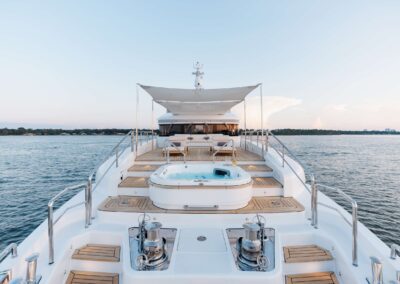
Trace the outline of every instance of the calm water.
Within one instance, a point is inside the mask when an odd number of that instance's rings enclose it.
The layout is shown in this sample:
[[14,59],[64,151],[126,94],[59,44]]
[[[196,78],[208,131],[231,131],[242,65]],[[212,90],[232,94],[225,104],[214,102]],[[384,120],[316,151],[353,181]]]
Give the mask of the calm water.
[[[8,243],[15,241],[20,242],[46,218],[48,200],[66,186],[84,181],[91,170],[108,153],[121,137],[111,136],[52,136],[50,137],[0,137],[0,195],[1,199],[0,216],[0,250]],[[400,136],[290,136],[281,138],[305,164],[313,169],[318,181],[325,184],[342,188],[358,201],[360,220],[388,244],[399,241],[400,231]],[[345,206],[346,203],[335,195],[327,193]]]

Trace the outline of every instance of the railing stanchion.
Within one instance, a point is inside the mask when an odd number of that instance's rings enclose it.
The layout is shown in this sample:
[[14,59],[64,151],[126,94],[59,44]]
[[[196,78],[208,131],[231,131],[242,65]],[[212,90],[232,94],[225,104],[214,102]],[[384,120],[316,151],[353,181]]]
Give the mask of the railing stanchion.
[[0,262],[3,261],[11,252],[11,257],[14,258],[18,256],[17,245],[16,243],[10,243],[0,254]]
[[353,200],[352,203],[352,231],[353,243],[352,250],[353,266],[358,266],[358,207],[357,202]]
[[282,146],[282,167],[284,167],[285,161],[285,148],[283,144]]
[[130,134],[131,138],[130,140],[131,152],[135,151],[134,150],[134,138],[133,131],[130,131]]
[[53,201],[50,201],[48,205],[48,232],[49,250],[49,262],[48,260],[49,265],[53,264],[54,262],[54,252],[53,227]]
[[311,224],[316,230],[318,227],[318,207],[317,209],[318,203],[318,189],[316,184],[315,179],[313,175],[311,175],[311,214],[312,212],[311,220]]
[[92,211],[92,175],[91,175],[88,180],[87,187],[86,185],[85,192],[85,228],[87,228],[91,225]]
[[114,164],[116,164],[116,168],[118,168],[119,164],[119,147],[117,146],[115,150],[116,161],[115,159],[116,163]]

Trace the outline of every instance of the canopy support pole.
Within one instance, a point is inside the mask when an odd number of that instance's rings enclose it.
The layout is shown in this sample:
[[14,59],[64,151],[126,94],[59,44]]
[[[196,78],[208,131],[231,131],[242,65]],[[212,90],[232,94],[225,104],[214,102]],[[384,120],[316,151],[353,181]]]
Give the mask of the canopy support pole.
[[263,112],[263,97],[262,86],[262,82],[259,87],[260,89],[260,104],[261,116],[260,114],[261,120],[261,137],[262,153],[263,159],[264,157],[264,144],[263,140],[264,136],[264,129]]
[[247,150],[247,122],[246,107],[246,98],[244,98],[244,121],[245,137],[245,150]]
[[139,87],[140,86],[136,85],[136,127],[135,131],[136,141],[135,146],[136,156],[137,158],[138,144],[138,119],[139,103]]
[[152,127],[151,131],[152,135],[152,150],[154,150],[154,101],[152,98],[152,123],[151,127]]

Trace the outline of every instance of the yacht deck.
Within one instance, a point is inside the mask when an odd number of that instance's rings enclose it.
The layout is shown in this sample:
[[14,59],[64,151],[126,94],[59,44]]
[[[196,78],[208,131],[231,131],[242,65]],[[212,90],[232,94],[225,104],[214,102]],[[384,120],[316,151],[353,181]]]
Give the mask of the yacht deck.
[[277,213],[300,212],[304,211],[304,207],[292,197],[269,196],[263,197],[253,197],[247,206],[243,208],[235,210],[174,210],[162,209],[153,205],[153,203],[149,197],[144,197],[119,195],[117,196],[108,197],[97,209],[101,211],[114,212],[152,213],[190,214],[244,214],[267,213]]
[[[190,148],[187,152],[186,157],[186,161],[213,161],[213,156],[211,151],[209,147],[197,147],[195,148]],[[162,149],[159,148],[145,153],[137,157],[135,161],[164,161],[167,159],[163,153]],[[236,161],[263,161],[263,158],[260,156],[251,152],[238,148],[236,148]],[[222,161],[231,160],[232,156],[229,154],[224,154],[222,153],[215,156],[215,161]],[[183,161],[184,159],[183,154],[170,154],[170,161]]]

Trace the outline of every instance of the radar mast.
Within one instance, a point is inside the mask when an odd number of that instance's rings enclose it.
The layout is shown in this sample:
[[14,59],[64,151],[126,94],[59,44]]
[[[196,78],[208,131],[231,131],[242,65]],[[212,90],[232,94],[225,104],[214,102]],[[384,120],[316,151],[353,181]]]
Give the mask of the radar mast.
[[195,79],[195,86],[196,90],[204,89],[203,88],[203,78],[204,72],[201,71],[202,67],[203,69],[203,64],[201,64],[197,61],[195,65],[193,66],[196,71],[192,73],[192,74],[196,76]]

